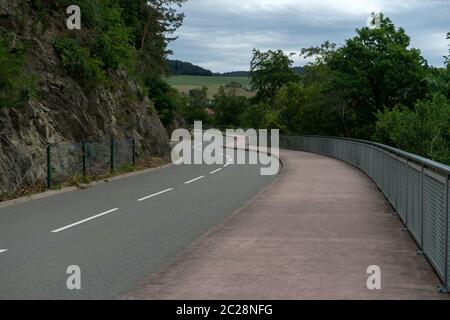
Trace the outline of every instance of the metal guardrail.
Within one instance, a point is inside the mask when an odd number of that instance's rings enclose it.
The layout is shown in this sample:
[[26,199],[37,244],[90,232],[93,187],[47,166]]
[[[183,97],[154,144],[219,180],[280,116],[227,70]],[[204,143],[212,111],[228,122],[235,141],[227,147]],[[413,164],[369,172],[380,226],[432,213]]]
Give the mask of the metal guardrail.
[[449,235],[450,195],[449,181],[450,177],[450,166],[445,165],[389,146],[367,141],[341,138],[309,136],[280,136],[280,148],[297,150],[321,154],[339,159],[355,166],[367,174],[376,184],[397,213],[405,226],[420,247],[419,253],[423,253],[433,267],[443,284],[438,289],[442,292],[447,292],[450,287],[450,274],[449,270],[450,260],[450,239]]

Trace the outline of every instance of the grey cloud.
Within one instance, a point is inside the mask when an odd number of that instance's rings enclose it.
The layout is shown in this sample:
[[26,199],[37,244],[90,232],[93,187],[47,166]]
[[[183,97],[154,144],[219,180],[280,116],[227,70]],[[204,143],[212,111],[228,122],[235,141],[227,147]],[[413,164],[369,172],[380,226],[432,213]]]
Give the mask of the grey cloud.
[[[185,23],[178,31],[179,39],[171,44],[171,48],[174,52],[173,58],[193,62],[217,72],[248,69],[252,49],[281,49],[287,51],[298,51],[302,48],[320,44],[326,40],[341,43],[355,34],[355,29],[364,26],[370,13],[369,1],[363,4],[357,1],[341,0],[332,2],[323,0],[279,0],[275,1],[261,0],[218,1],[214,0],[191,0],[182,8],[186,15]],[[437,66],[443,66],[443,56],[448,54],[448,42],[445,38],[446,32],[450,31],[449,19],[450,15],[450,1],[432,1],[398,0],[396,1],[376,1],[385,14],[391,18],[397,26],[404,27],[411,38],[411,45],[419,49],[430,64]],[[296,64],[301,65],[306,62],[296,58]]]

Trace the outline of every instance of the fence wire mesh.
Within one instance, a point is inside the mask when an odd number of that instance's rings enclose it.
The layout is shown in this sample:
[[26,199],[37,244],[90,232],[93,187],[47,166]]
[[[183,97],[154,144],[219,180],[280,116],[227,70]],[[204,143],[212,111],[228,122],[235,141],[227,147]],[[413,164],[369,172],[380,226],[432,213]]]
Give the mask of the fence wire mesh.
[[[2,201],[51,188],[56,188],[67,185],[74,185],[109,176],[115,173],[122,173],[132,171],[138,168],[159,166],[165,163],[164,154],[160,154],[161,147],[155,141],[147,139],[136,140],[132,139],[112,139],[98,142],[67,142],[36,146],[0,144],[0,159],[14,159],[7,163],[1,164],[8,169],[0,175],[0,201]],[[2,157],[2,153],[15,155],[15,157]]]
[[121,170],[125,170],[132,165],[133,167],[135,154],[134,149],[134,140],[130,139],[131,140],[119,140],[115,141],[114,150],[114,161],[115,167]]
[[6,159],[6,157],[3,157],[3,153],[13,154],[15,156],[9,158],[9,161],[3,160],[3,166],[6,170],[0,174],[0,201],[6,200],[16,196],[21,196],[28,193],[30,189],[39,190],[45,190],[46,186],[46,168],[41,164],[45,164],[46,158],[46,152],[41,148],[21,144],[9,145],[2,144],[0,147],[0,159]]
[[81,143],[60,143],[62,144],[57,144],[50,147],[51,156],[50,161],[51,165],[52,183],[56,185],[63,183],[66,179],[70,177],[74,177],[82,175],[83,156]]
[[89,178],[101,177],[117,171],[119,172],[128,170],[134,165],[135,153],[135,143],[133,139],[114,139],[109,141],[97,142],[65,143],[50,146],[50,162],[52,173],[50,184],[57,184],[71,177],[91,177]]
[[85,149],[85,175],[95,177],[102,176],[108,174],[111,170],[111,147],[110,142],[106,141],[101,143],[91,143],[86,142],[84,147]]

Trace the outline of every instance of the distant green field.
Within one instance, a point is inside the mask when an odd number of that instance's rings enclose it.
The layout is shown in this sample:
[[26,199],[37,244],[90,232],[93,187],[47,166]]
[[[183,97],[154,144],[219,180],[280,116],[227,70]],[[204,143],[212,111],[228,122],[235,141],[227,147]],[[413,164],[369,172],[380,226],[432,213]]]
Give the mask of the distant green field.
[[173,76],[168,79],[168,83],[173,86],[200,86],[221,85],[225,85],[230,83],[234,81],[235,82],[239,83],[244,86],[250,86],[250,78],[242,77],[228,77],[210,76],[212,77],[206,76]]
[[208,97],[213,98],[218,92],[221,86],[227,85],[234,81],[242,85],[244,87],[236,89],[236,94],[242,96],[250,98],[255,96],[256,92],[251,90],[250,85],[250,78],[243,77],[239,77],[199,76],[174,76],[167,79],[168,83],[179,91],[186,94],[191,90],[200,88],[204,86],[208,88]]

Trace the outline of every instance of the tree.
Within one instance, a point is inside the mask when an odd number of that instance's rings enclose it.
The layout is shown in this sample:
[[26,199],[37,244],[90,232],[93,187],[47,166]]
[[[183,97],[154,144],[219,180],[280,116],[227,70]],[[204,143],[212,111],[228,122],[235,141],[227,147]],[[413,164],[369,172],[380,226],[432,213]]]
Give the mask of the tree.
[[84,31],[80,32],[70,32],[65,36],[61,35],[59,38],[69,37],[74,39],[83,50],[90,53],[85,58],[98,60],[104,70],[111,69],[115,70],[124,69],[134,76],[138,75],[145,80],[150,79],[159,79],[168,74],[167,57],[171,53],[168,49],[168,44],[175,39],[172,35],[183,22],[184,15],[176,10],[186,1],[184,0],[90,0],[57,0],[53,1],[33,0],[33,6],[41,15],[50,17],[55,14],[64,14],[67,6],[71,4],[80,6],[82,12]]
[[322,65],[327,63],[335,53],[337,49],[337,45],[328,40],[319,46],[301,49],[300,56],[306,59],[309,58],[313,58],[314,62],[308,65]]
[[439,93],[445,96],[450,99],[450,67],[445,68],[429,67],[426,74],[425,80],[429,89],[433,93]]
[[376,124],[376,131],[374,137],[377,140],[432,159],[444,163],[450,164],[450,100],[441,94],[435,94],[431,100],[424,100],[418,101],[412,109],[399,105],[390,110],[379,111],[376,115],[378,120]]
[[288,130],[287,129],[283,122],[281,118],[280,112],[278,110],[274,110],[270,109],[264,115],[262,128],[269,129],[269,130],[274,129],[278,129],[282,132],[286,132]]
[[190,90],[188,95],[185,100],[182,106],[180,111],[181,115],[186,122],[192,124],[196,121],[207,121],[207,115],[205,111],[209,104],[207,95],[208,89],[204,87],[200,89],[194,89]]
[[279,50],[275,51],[270,50],[266,52],[262,52],[255,49],[253,51],[253,56],[250,67],[251,75],[251,85],[257,90],[256,101],[265,102],[272,104],[274,98],[278,90],[289,82],[295,82],[299,80],[299,76],[292,70],[293,61],[291,60],[290,55],[286,55],[283,51]]
[[[445,63],[448,69],[450,69],[450,48],[449,51],[449,55],[446,57],[444,57],[445,61]],[[447,35],[446,39],[449,40],[450,40],[450,32],[448,32]]]
[[149,91],[149,94],[153,101],[154,101],[155,107],[162,122],[166,128],[171,126],[175,118],[177,110],[177,105],[179,102],[179,95],[178,91],[170,86],[166,81],[159,79],[147,79],[145,84]]
[[239,115],[250,106],[249,100],[245,97],[236,95],[236,88],[226,88],[221,86],[218,92],[214,97],[214,102],[213,102],[216,114],[216,124],[221,125],[230,125],[234,127],[239,126],[240,122]]
[[[323,94],[321,82],[309,82],[303,81],[303,84],[291,83],[280,89],[276,96],[274,101],[275,109],[278,110],[284,127],[287,133],[296,134],[333,135],[340,135],[342,132],[342,127],[339,115],[338,110],[335,106],[336,100],[332,94]],[[310,67],[306,73],[312,73]]]
[[402,28],[396,29],[391,20],[381,16],[381,28],[371,29],[367,27],[357,30],[357,36],[346,41],[345,45],[329,56],[325,61],[333,72],[333,76],[330,80],[330,88],[341,91],[344,95],[346,102],[355,114],[356,123],[351,124],[352,128],[351,135],[366,138],[370,137],[374,129],[375,113],[384,108],[391,109],[399,103],[411,108],[417,99],[423,99],[427,97],[428,91],[424,78],[425,74],[425,61],[420,54],[420,50],[409,48],[410,39]]
[[168,44],[177,38],[171,35],[182,25],[184,17],[184,13],[178,13],[177,9],[187,0],[136,0],[132,1],[126,0],[117,0],[123,9],[125,22],[132,30],[132,35],[135,47],[138,51],[139,61],[139,69],[144,77],[159,77],[168,73],[167,56],[172,53],[168,48]]
[[255,103],[257,104],[252,104],[243,111],[239,116],[240,126],[244,128],[252,128],[256,129],[265,128],[264,124],[264,120],[265,114],[272,108],[268,104],[264,103]]
[[115,2],[103,1],[98,3],[99,12],[102,18],[97,27],[98,32],[95,43],[93,46],[93,51],[94,55],[101,57],[106,68],[117,70],[121,68],[132,70],[135,65],[135,50],[133,43],[131,30],[125,23],[123,16],[123,9]]
[[287,133],[294,134],[307,134],[340,135],[343,133],[347,116],[346,112],[341,112],[342,108],[342,101],[338,91],[330,89],[328,82],[333,73],[325,62],[336,52],[336,44],[327,41],[320,46],[302,49],[300,55],[305,58],[314,58],[312,62],[302,68],[302,76],[299,82],[291,82],[283,86],[276,94],[273,104],[275,110],[279,110],[279,114]]

